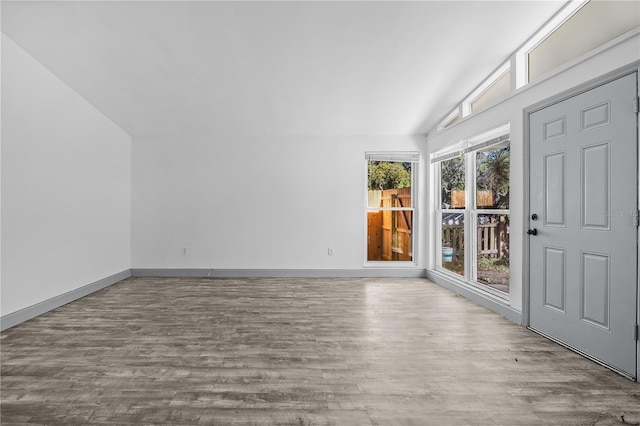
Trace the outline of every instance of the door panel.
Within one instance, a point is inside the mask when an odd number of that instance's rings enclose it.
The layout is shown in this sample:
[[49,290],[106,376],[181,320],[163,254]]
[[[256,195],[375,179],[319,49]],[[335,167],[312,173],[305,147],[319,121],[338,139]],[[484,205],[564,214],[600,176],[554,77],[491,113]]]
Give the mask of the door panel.
[[544,282],[544,303],[546,307],[554,308],[560,312],[565,313],[566,274],[565,259],[565,250],[548,247],[544,247],[545,255],[545,263],[543,269],[545,271]]
[[581,148],[581,187],[582,201],[580,205],[582,221],[581,228],[609,230],[609,215],[606,213],[610,211],[610,174],[609,153],[610,143],[603,143]]
[[636,92],[636,74],[631,74],[530,114],[530,213],[537,213],[539,220],[530,220],[529,226],[538,230],[530,239],[530,327],[535,329],[631,377],[636,377],[636,341],[634,337],[637,301],[637,229],[634,221],[637,210],[637,167],[636,116],[631,105]]
[[544,193],[545,191],[544,221],[547,226],[565,226],[566,199],[565,194],[566,185],[565,170],[565,152],[549,154],[545,156],[544,171]]
[[605,255],[581,252],[581,265],[580,290],[582,299],[581,314],[581,319],[587,322],[600,327],[609,331],[609,313],[610,273],[609,269],[610,257]]

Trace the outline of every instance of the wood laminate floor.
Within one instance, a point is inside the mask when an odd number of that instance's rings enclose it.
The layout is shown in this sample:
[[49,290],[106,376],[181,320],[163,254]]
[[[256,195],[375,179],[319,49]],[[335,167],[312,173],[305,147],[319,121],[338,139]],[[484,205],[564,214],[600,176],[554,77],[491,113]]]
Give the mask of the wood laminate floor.
[[640,386],[424,279],[201,279],[131,278],[1,333],[1,424],[264,424],[309,425],[601,425],[640,424]]

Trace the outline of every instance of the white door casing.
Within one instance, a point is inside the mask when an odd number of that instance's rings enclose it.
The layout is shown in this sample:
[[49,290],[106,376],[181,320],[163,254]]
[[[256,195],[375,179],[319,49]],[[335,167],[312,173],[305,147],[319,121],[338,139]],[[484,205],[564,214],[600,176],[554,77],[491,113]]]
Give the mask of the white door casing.
[[635,324],[637,315],[637,215],[638,209],[637,116],[632,106],[637,93],[637,73],[625,76],[531,113],[529,117],[529,170],[530,174],[529,211],[529,233],[537,232],[529,237],[529,323],[530,327],[632,378],[637,377]]

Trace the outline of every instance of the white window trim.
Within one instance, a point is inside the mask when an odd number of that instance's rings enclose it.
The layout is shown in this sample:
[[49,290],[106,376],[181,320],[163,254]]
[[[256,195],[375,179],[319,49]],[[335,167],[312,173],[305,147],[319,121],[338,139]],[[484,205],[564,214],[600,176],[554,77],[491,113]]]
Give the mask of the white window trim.
[[456,118],[460,117],[460,107],[458,106],[448,114],[440,123],[437,128],[438,131],[442,130],[450,125]]
[[[364,194],[364,267],[369,268],[416,268],[418,265],[418,256],[417,252],[419,235],[418,204],[418,171],[420,159],[420,153],[415,151],[395,151],[393,152],[366,152],[364,164],[365,189]],[[368,261],[368,228],[367,217],[369,212],[376,212],[379,211],[412,211],[411,249],[412,261]],[[368,202],[368,163],[370,160],[404,162],[412,162],[411,175],[411,193],[412,207],[381,208],[369,207]]]
[[461,140],[445,148],[431,154],[431,163],[441,162],[439,161],[482,148],[488,144],[500,143],[499,138],[510,135],[510,123],[506,123],[489,131]]

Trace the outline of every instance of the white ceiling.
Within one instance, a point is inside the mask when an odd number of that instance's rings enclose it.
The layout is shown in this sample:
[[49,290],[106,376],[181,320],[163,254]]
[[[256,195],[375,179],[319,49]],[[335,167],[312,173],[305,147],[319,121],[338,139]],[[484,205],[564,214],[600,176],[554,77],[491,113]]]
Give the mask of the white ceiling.
[[2,31],[132,136],[237,134],[306,135],[403,135],[423,133],[432,127],[559,9],[566,1],[297,2],[131,1],[14,2],[2,1]]

